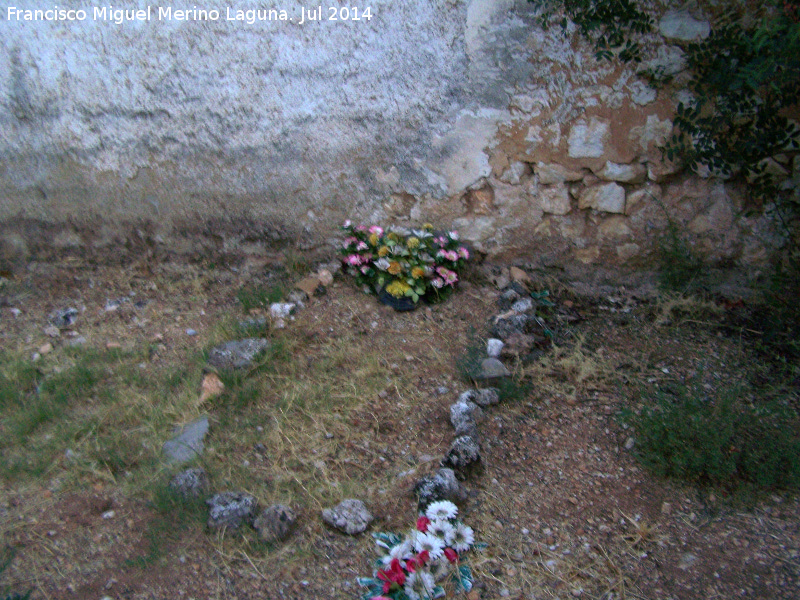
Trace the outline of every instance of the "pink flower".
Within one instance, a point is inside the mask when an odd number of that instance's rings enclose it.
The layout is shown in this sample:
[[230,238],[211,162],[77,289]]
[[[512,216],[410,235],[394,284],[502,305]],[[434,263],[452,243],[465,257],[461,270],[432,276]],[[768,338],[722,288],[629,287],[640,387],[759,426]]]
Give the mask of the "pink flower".
[[458,561],[458,553],[452,548],[448,547],[444,549],[444,554],[448,561],[453,564]]
[[449,232],[449,237],[453,240],[458,240],[459,238],[458,232],[454,230],[454,231]]
[[352,224],[351,220],[347,219],[343,224],[343,227],[345,228],[349,228],[353,225]]
[[357,251],[362,251],[367,249],[370,247],[363,241],[359,241],[356,248]]
[[463,247],[459,247],[458,251],[458,255],[462,258],[466,260],[469,259],[470,255],[468,250],[467,248],[462,246]]
[[417,530],[424,533],[427,529],[431,522],[429,518],[423,515],[418,518],[416,522],[416,526]]
[[369,232],[372,233],[376,234],[380,237],[383,233],[383,229],[379,226],[375,225],[369,228]]
[[437,267],[436,271],[444,280],[444,284],[453,286],[458,280],[458,276],[455,272],[450,270],[443,267]]
[[382,596],[375,596],[370,599],[371,600],[391,600],[390,598],[380,595]]
[[347,256],[344,260],[345,263],[349,265],[355,266],[359,266],[361,263],[361,259],[360,255],[356,254],[352,254]]
[[354,237],[349,237],[344,240],[343,244],[343,248],[348,248],[352,245],[357,243],[359,241]]
[[451,250],[446,250],[442,249],[437,252],[437,257],[442,257],[450,261],[454,262],[458,260],[459,256],[455,251]]
[[370,267],[366,265],[364,265],[360,267],[360,270],[362,274],[366,275],[369,273],[370,269]]
[[431,285],[437,289],[441,289],[444,285],[444,281],[440,278],[436,278],[431,281]]

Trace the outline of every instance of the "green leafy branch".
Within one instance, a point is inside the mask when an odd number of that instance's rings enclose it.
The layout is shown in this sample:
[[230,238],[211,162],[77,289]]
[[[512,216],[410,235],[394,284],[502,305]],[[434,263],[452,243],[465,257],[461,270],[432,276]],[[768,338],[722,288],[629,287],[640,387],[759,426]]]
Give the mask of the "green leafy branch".
[[558,23],[565,31],[569,21],[575,22],[583,36],[594,41],[596,60],[611,60],[615,55],[625,63],[641,61],[641,45],[633,39],[634,34],[642,34],[650,32],[653,27],[653,19],[637,8],[636,3],[630,0],[528,0],[543,11],[538,18],[539,24],[547,30],[557,10],[563,7],[563,14]]

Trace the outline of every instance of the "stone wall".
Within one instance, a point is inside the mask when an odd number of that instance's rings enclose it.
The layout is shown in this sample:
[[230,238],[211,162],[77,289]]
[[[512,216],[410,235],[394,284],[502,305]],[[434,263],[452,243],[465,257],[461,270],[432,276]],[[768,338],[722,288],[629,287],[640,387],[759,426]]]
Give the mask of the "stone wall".
[[[657,146],[672,129],[671,117],[681,92],[682,43],[708,34],[708,17],[699,9],[686,13],[678,2],[650,2],[660,30],[644,40],[649,62],[675,72],[676,84],[668,90],[651,90],[631,67],[592,59],[592,49],[575,31],[542,30],[535,21],[535,6],[523,0],[381,0],[354,4],[360,14],[341,1],[309,5],[290,0],[259,2],[260,14],[241,13],[245,20],[227,20],[252,6],[246,2],[175,4],[171,6],[219,12],[219,18],[191,11],[185,21],[144,2],[117,3],[113,8],[138,9],[151,18],[117,22],[109,7],[64,1],[58,7],[86,10],[85,20],[27,21],[7,9],[0,19],[0,249],[4,260],[18,261],[49,249],[90,252],[100,249],[158,247],[185,253],[214,249],[250,253],[281,242],[310,247],[328,244],[345,218],[385,224],[427,221],[456,228],[481,251],[491,255],[534,255],[549,263],[647,264],[668,217],[686,227],[709,260],[751,264],[766,261],[780,241],[765,215],[744,217],[742,191],[719,181],[691,176],[662,161]],[[18,11],[53,8],[38,2],[19,1]]]

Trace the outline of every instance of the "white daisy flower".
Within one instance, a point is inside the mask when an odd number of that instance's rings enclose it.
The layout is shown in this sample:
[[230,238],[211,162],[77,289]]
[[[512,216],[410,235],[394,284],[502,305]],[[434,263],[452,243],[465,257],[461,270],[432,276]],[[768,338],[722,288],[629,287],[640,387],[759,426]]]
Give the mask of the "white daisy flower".
[[454,529],[451,523],[446,520],[437,520],[430,523],[426,531],[426,533],[434,535],[445,541],[445,545],[449,545],[449,541],[454,533]]
[[431,560],[436,560],[442,556],[445,548],[444,541],[436,536],[421,532],[416,532],[414,539],[414,550],[419,553],[427,550]]
[[390,261],[385,258],[380,258],[374,263],[377,268],[384,271],[387,270],[390,265]]
[[380,559],[385,567],[391,564],[392,560],[396,558],[401,561],[405,561],[412,556],[414,548],[411,539],[405,538],[402,542],[390,548],[388,553]]
[[433,576],[428,571],[416,571],[408,576],[405,582],[404,591],[410,600],[420,600],[432,597],[433,589],[435,584]]
[[453,536],[450,544],[453,549],[460,553],[468,550],[474,542],[474,534],[473,529],[459,522],[455,527]]
[[451,502],[444,500],[431,503],[427,508],[425,515],[432,521],[453,519],[458,513],[458,508]]

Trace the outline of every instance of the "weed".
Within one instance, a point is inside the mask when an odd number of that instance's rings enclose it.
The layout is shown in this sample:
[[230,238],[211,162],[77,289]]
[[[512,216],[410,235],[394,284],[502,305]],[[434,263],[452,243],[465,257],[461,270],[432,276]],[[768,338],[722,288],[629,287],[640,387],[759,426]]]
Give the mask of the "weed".
[[470,327],[467,344],[464,350],[456,360],[456,369],[461,379],[466,382],[472,382],[474,374],[480,371],[480,367],[482,360],[486,358],[486,342],[478,336],[474,327]]
[[625,418],[635,427],[639,460],[659,476],[680,478],[703,485],[718,486],[732,490],[748,485],[770,489],[789,489],[800,487],[800,465],[796,459],[800,452],[800,439],[797,414],[784,399],[757,401],[751,399],[742,385],[726,387],[712,395],[701,383],[701,376],[684,385],[676,386],[674,395],[659,390],[654,402],[639,413],[628,413]]
[[675,222],[669,219],[667,229],[659,241],[658,247],[659,267],[659,284],[663,289],[678,291],[689,291],[702,272],[703,268],[702,262],[689,246],[685,238],[681,236],[678,227]]
[[655,315],[654,323],[656,327],[671,325],[678,317],[692,318],[721,317],[724,313],[724,308],[713,302],[694,295],[689,295],[668,293],[658,297],[655,307]]

